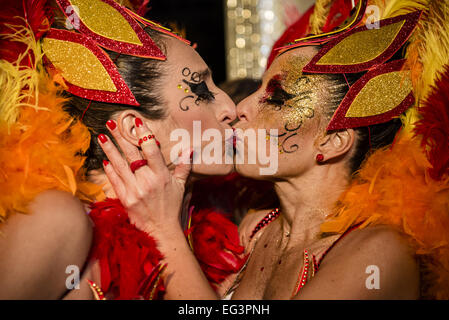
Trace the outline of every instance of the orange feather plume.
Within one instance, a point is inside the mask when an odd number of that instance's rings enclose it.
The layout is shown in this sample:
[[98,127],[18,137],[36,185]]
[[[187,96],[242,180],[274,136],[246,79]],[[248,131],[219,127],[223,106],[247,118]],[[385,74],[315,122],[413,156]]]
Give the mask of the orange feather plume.
[[16,212],[26,213],[29,202],[37,195],[45,190],[54,189],[66,191],[85,201],[101,200],[104,196],[101,187],[87,181],[84,175],[83,163],[86,158],[81,155],[89,148],[90,134],[86,126],[72,118],[61,108],[66,100],[60,97],[56,84],[43,75],[39,82],[39,89],[38,100],[40,108],[47,108],[38,110],[28,107],[21,108],[18,120],[8,128],[6,124],[0,123],[0,221],[6,219],[11,213]]
[[389,225],[404,234],[415,251],[425,262],[426,270],[435,277],[431,282],[425,295],[434,298],[449,299],[449,179],[438,181],[430,178],[427,169],[431,167],[423,151],[417,138],[404,137],[395,143],[394,147],[378,150],[369,157],[349,188],[341,197],[335,215],[322,225],[321,230],[327,233],[342,233],[352,225],[362,222],[361,228],[377,225]]

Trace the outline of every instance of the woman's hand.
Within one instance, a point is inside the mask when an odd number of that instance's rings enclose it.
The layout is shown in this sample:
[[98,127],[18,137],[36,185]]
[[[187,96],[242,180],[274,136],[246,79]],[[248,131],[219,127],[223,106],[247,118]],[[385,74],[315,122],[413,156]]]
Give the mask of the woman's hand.
[[[117,196],[127,210],[130,220],[138,228],[153,235],[168,235],[173,228],[180,228],[179,218],[185,188],[185,184],[191,169],[191,150],[185,150],[179,158],[179,163],[172,173],[168,170],[158,144],[151,131],[140,118],[135,118],[136,132],[139,139],[141,150],[124,138],[121,134],[113,120],[108,120],[107,127],[117,142],[126,159],[119,152],[113,142],[104,135],[99,135],[100,144],[110,162],[104,161],[104,170]],[[129,164],[139,160],[147,160],[147,165],[140,166],[133,173]]]
[[[111,133],[116,140],[125,157],[121,155],[110,139],[103,135],[99,135],[98,139],[111,164],[104,163],[104,169],[117,196],[126,209],[131,222],[138,228],[148,233],[157,240],[158,248],[163,255],[163,263],[167,266],[164,272],[166,291],[164,299],[216,299],[217,297],[206,279],[187,242],[180,224],[179,217],[183,200],[186,180],[191,169],[191,150],[185,150],[179,159],[179,163],[172,172],[168,170],[155,138],[148,139],[152,134],[149,128],[137,117],[135,121],[137,137],[139,138],[141,150],[122,137],[116,125],[112,120],[108,121],[107,125]],[[147,160],[148,164],[140,167],[132,172],[129,165],[138,160]]]

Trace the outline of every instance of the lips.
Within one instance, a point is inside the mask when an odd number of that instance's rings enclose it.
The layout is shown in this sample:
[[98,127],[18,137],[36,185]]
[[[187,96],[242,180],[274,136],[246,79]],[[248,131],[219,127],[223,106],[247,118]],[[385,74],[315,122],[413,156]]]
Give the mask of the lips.
[[237,142],[238,142],[242,140],[238,135],[238,131],[236,131],[236,128],[232,127],[233,131],[233,137],[232,135],[233,142],[233,146],[235,154],[238,151],[236,150]]

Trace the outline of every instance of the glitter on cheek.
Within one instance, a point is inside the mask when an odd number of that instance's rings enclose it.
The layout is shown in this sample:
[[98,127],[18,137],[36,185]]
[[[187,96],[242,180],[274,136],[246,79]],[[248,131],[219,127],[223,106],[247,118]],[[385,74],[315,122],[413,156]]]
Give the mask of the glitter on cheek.
[[286,91],[295,97],[285,102],[285,106],[281,110],[286,130],[291,131],[299,129],[307,120],[314,117],[320,100],[323,101],[325,94],[324,81],[326,76],[320,75],[303,75],[302,70],[303,66],[308,63],[308,59],[304,57],[295,57],[287,60],[284,66],[287,73],[287,75],[283,85]]
[[280,112],[275,110],[273,107],[265,103],[259,103],[257,107],[257,114],[252,122],[254,123],[252,127],[256,129],[260,128],[271,129],[277,129],[281,132],[284,131],[284,124],[285,122]]

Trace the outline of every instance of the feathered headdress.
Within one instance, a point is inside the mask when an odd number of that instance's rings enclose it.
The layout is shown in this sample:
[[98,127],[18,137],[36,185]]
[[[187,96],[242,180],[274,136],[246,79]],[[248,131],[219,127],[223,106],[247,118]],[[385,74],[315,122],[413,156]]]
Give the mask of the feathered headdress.
[[[378,32],[385,28],[391,28],[384,36],[368,42],[361,40],[364,26],[352,27],[346,23],[347,30],[336,35],[323,33],[316,38],[333,38],[326,42],[318,54],[305,69],[309,72],[320,72],[330,68],[346,74],[348,58],[352,68],[371,63],[390,50],[389,46],[402,47],[405,59],[385,62],[383,58],[371,65],[361,80],[365,79],[365,83],[354,83],[332,119],[330,126],[337,124],[337,128],[355,124],[368,125],[356,121],[350,112],[356,99],[363,101],[363,88],[369,86],[370,82],[383,75],[379,70],[386,68],[391,70],[386,75],[400,71],[407,76],[396,83],[392,82],[388,91],[382,91],[382,78],[373,86],[388,96],[390,110],[396,110],[390,116],[398,116],[405,108],[391,106],[403,104],[411,92],[415,98],[407,103],[410,107],[402,117],[403,127],[392,146],[377,150],[367,158],[347,189],[339,200],[335,212],[320,228],[325,233],[340,233],[361,222],[360,228],[376,225],[389,225],[405,235],[421,262],[422,297],[449,299],[449,88],[449,2],[442,0],[372,0],[365,3],[368,9],[374,5],[380,18]],[[365,51],[359,47],[375,43],[384,43],[385,50],[374,58],[358,60],[360,53]],[[352,46],[350,53],[341,51],[352,36],[361,36],[358,46]],[[330,12],[333,5],[345,1],[316,1],[322,3],[317,7]],[[326,19],[311,16],[311,25],[319,26],[322,33]],[[366,113],[377,102],[365,100],[359,110]],[[302,42],[315,41],[313,37],[291,44],[298,47]],[[361,23],[374,22],[366,18],[360,19]],[[388,60],[394,50],[384,56]],[[373,71],[378,74],[366,79]],[[376,99],[381,97],[371,90]],[[352,99],[352,106],[346,106]],[[340,50],[333,48],[340,45]],[[407,46],[402,45],[406,39]],[[371,35],[376,37],[374,30]],[[403,39],[397,42],[398,37]]]
[[[324,32],[296,40],[292,43],[279,48],[280,52],[305,45],[321,45],[321,49],[301,71],[311,73],[337,73],[341,74],[367,72],[364,76],[352,85],[328,125],[327,130],[333,130],[366,126],[386,122],[402,113],[415,103],[412,87],[410,71],[404,68],[405,60],[387,62],[397,51],[401,49],[414,30],[420,18],[421,11],[416,11],[386,19],[377,18],[370,21],[364,19],[368,1],[360,0],[351,12],[348,1],[336,1],[332,3],[321,1],[316,3],[314,13],[311,17],[310,29],[315,30],[319,24]],[[318,11],[329,8],[329,14],[326,19],[319,18]],[[346,17],[347,22],[342,24]]]
[[56,0],[57,3],[67,19],[66,25],[74,31],[55,29],[50,29],[43,38],[42,47],[49,68],[59,71],[70,93],[90,100],[139,106],[139,104],[122,78],[113,62],[101,48],[107,49],[119,53],[153,59],[164,60],[165,56],[145,31],[140,24],[180,38],[167,29],[155,23],[141,17],[132,11],[118,4],[112,0]]
[[[62,98],[61,91],[65,90],[87,99],[139,105],[103,48],[123,54],[129,54],[155,59],[165,59],[164,55],[140,25],[180,38],[167,29],[138,15],[129,9],[110,0],[57,0],[58,7],[52,7],[49,0],[28,0],[18,1],[0,0],[0,85],[2,89],[0,95],[0,223],[13,212],[26,213],[28,204],[37,195],[45,190],[54,189],[67,191],[86,201],[102,200],[104,196],[101,187],[87,181],[83,167],[85,159],[84,155],[89,146],[90,135],[87,127],[71,118],[62,108],[67,99]],[[56,16],[66,16],[66,30],[52,28]],[[143,12],[147,2],[129,1],[132,6]]]

